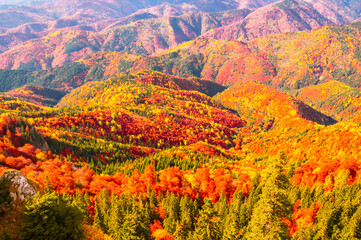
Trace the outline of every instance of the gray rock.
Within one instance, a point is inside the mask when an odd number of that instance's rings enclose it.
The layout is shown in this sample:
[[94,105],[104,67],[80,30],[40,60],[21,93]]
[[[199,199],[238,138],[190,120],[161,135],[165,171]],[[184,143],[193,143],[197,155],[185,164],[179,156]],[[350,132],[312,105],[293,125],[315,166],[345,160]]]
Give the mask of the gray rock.
[[24,175],[18,171],[14,170],[10,170],[3,173],[4,174],[0,177],[0,181],[1,180],[5,178],[8,179],[8,184],[9,188],[10,196],[12,199],[12,204],[15,205],[22,205],[25,201],[25,200],[31,196],[36,194],[38,192],[37,191],[34,187]]

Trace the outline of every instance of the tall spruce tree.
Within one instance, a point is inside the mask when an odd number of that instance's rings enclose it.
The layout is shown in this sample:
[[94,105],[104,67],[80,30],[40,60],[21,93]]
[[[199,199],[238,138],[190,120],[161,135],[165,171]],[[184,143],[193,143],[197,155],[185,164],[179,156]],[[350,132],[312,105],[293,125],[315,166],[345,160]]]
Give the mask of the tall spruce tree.
[[292,206],[288,198],[287,191],[289,188],[289,180],[286,175],[284,167],[286,160],[284,154],[279,154],[276,158],[272,160],[270,165],[266,170],[265,176],[262,185],[263,183],[262,193],[259,200],[255,205],[249,225],[249,229],[245,239],[262,239],[267,240],[280,239],[285,240],[290,238],[287,225],[281,218],[289,218],[292,211]]
[[96,197],[95,199],[94,214],[94,218],[93,225],[98,228],[102,229],[104,232],[104,229],[106,229],[104,222],[104,217],[99,207],[98,201]]
[[216,211],[214,210],[213,205],[209,199],[205,197],[204,202],[204,203],[198,217],[195,229],[193,233],[189,239],[192,240],[219,240],[222,238],[221,225],[219,219],[216,215]]
[[57,239],[61,240],[84,239],[84,233],[82,225],[83,215],[77,207],[72,205],[62,198],[62,196],[58,196],[54,193],[48,193],[42,196],[39,193],[27,201],[23,216],[23,226],[20,230],[21,238],[25,240],[30,239]]

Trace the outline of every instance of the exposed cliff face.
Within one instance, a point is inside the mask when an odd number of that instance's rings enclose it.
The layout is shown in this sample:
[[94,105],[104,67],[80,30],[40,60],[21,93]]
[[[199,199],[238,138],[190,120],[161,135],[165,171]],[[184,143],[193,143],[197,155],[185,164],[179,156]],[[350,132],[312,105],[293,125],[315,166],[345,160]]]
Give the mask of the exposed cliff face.
[[7,187],[11,200],[10,204],[6,203],[0,204],[0,232],[6,231],[10,235],[12,239],[19,239],[17,228],[18,230],[21,226],[21,217],[23,212],[23,208],[26,199],[35,194],[39,191],[37,185],[30,180],[26,178],[23,174],[18,171],[14,170],[10,170],[3,173],[0,177],[0,181],[7,178]]
[[21,173],[15,170],[10,170],[3,173],[4,174],[0,177],[0,181],[6,178],[8,182],[9,192],[10,196],[12,199],[11,205],[14,207],[19,207],[23,205],[26,199],[33,195],[37,193],[34,183],[32,183]]

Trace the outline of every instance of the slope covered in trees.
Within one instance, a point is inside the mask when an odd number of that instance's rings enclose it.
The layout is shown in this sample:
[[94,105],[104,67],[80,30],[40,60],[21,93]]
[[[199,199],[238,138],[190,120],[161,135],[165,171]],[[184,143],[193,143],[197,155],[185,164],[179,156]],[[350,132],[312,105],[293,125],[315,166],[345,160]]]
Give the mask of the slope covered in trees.
[[294,92],[293,95],[297,96],[297,98],[301,99],[316,109],[330,116],[332,116],[339,121],[344,120],[350,120],[355,117],[359,115],[361,96],[360,91],[345,84],[337,81],[331,81],[326,83],[308,87],[302,88]]
[[287,90],[292,89],[299,89],[304,87],[323,83],[333,80],[337,80],[355,88],[359,88],[359,74],[360,64],[359,55],[360,29],[358,23],[340,26],[328,26],[312,31],[273,35],[267,37],[256,39],[246,44],[235,41],[220,41],[201,37],[173,48],[151,56],[134,55],[126,53],[97,53],[61,67],[34,72],[1,70],[4,91],[19,87],[27,83],[54,88],[73,89],[89,81],[108,79],[123,73],[137,73],[138,71],[153,70],[182,77],[201,77],[227,86],[238,82],[252,81]]
[[[134,54],[152,54],[196,38],[202,35],[213,38],[247,41],[271,34],[315,29],[334,23],[313,8],[311,4],[300,1],[286,0],[256,9],[244,9],[219,12],[191,12],[180,16],[160,13],[163,10],[150,9],[144,13],[139,13],[123,19],[113,19],[90,25],[82,25],[75,20],[67,19],[55,24],[50,30],[44,30],[50,28],[43,24],[24,26],[25,30],[19,29],[20,35],[3,35],[3,41],[14,46],[8,50],[0,54],[0,67],[4,69],[13,69],[36,70],[60,66],[80,59],[90,54],[101,51],[111,52],[115,51],[126,52]],[[36,38],[36,34],[42,37],[22,43],[16,39],[21,35],[26,40]],[[37,34],[32,32],[32,28],[40,28]],[[7,50],[5,44],[2,50]],[[16,46],[14,42],[20,42]]]
[[135,54],[151,54],[196,38],[207,31],[211,29],[225,25],[242,18],[248,14],[251,10],[233,10],[229,11],[216,13],[194,12],[177,17],[166,17],[147,19],[132,22],[126,25],[115,23],[102,31],[98,32],[81,30],[56,31],[44,37],[22,43],[1,54],[0,55],[2,69],[13,69],[36,70],[54,67],[78,60],[86,56],[95,52],[102,51],[110,52],[115,51],[123,51]]
[[299,31],[311,30],[319,28],[325,25],[334,24],[327,17],[322,15],[310,5],[303,1],[291,0],[286,0],[282,1],[279,1],[273,4],[257,9],[249,14],[245,18],[231,24],[212,30],[205,34],[206,37],[218,39],[240,40],[245,42],[253,39],[271,34],[292,32]]
[[[337,15],[341,1],[335,0],[324,11],[331,14],[324,18],[312,9],[311,5],[320,12],[326,3],[307,0],[309,4],[286,0],[258,10],[235,10],[218,13],[191,13],[175,18],[156,18],[175,8],[154,8],[138,12],[117,22],[112,20],[100,23],[99,28],[110,27],[100,33],[83,31],[80,39],[77,31],[58,32],[37,41],[42,49],[32,48],[32,56],[49,57],[49,62],[33,60],[22,66],[25,70],[0,70],[0,79],[0,134],[0,239],[111,239],[180,240],[301,239],[360,239],[361,219],[361,161],[361,117],[359,113],[360,27],[358,23],[341,26],[328,26],[309,31],[270,35],[246,42],[218,40],[197,36],[216,26],[250,18],[263,10],[267,13],[281,9],[284,17],[317,27],[331,19],[340,22],[357,16],[357,4]],[[152,50],[138,44],[155,41],[149,37],[154,29],[163,29],[157,36],[172,36],[165,45],[175,47],[149,55],[138,55],[125,52],[93,52],[129,46],[121,42],[133,37],[128,31],[140,36],[141,30],[147,35],[129,45],[140,50],[158,51],[157,44]],[[8,176],[9,171],[24,175],[38,193],[27,200],[14,199],[14,186],[2,176]],[[243,5],[259,7],[269,1],[233,2],[225,9]],[[214,1],[200,1],[196,5],[207,10]],[[15,64],[17,57],[10,57],[8,64]],[[179,27],[185,35],[174,34]],[[55,62],[62,66],[48,69]],[[177,43],[193,38],[197,39],[181,44]],[[175,7],[182,1],[173,1]],[[141,29],[131,31],[135,25]],[[55,52],[46,49],[56,48]]]

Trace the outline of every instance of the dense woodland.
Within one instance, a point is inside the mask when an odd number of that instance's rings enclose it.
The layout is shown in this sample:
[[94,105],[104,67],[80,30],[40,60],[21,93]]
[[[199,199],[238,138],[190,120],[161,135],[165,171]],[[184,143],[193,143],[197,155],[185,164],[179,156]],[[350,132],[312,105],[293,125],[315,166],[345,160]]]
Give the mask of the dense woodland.
[[[0,64],[20,65],[16,70],[0,69],[0,240],[16,239],[163,240],[319,239],[361,239],[361,51],[361,24],[356,22],[339,26],[321,24],[330,21],[313,12],[304,15],[306,5],[287,0],[262,10],[235,10],[219,13],[191,13],[179,17],[142,19],[136,22],[114,23],[114,27],[98,33],[78,30],[58,31],[0,54]],[[320,21],[302,31],[261,36],[246,28],[256,14],[281,10],[282,14],[292,12],[298,16],[311,16]],[[1,177],[13,172],[21,173],[37,193],[22,201],[13,200],[15,188],[10,179]],[[243,31],[232,32],[234,15],[242,20]],[[245,36],[250,41],[229,40],[227,36]],[[230,28],[220,28],[202,36],[205,31],[228,24]],[[173,30],[178,28],[178,38],[172,39]],[[170,31],[158,35],[154,29]],[[134,26],[145,29],[143,35]]]
[[[252,83],[234,86],[226,90],[222,86],[198,79],[184,79],[155,72],[144,72],[104,81],[86,84],[65,97],[57,104],[63,108],[51,108],[4,97],[2,101],[0,161],[2,173],[12,168],[18,170],[38,185],[39,193],[26,202],[24,213],[20,215],[17,229],[3,228],[3,239],[21,236],[21,239],[52,239],[54,235],[61,239],[181,239],[360,239],[360,158],[359,147],[361,135],[357,118],[347,122],[339,122],[315,110],[290,94],[280,92],[268,86]],[[14,92],[25,97],[31,90],[42,94],[45,89],[26,88]],[[6,183],[2,183],[0,198],[4,204],[8,204]],[[32,101],[42,98],[31,97]]]

